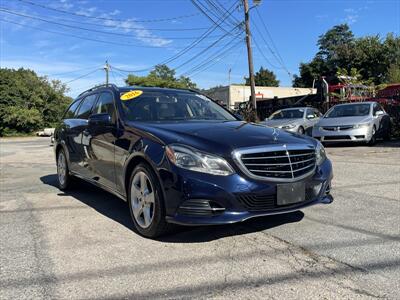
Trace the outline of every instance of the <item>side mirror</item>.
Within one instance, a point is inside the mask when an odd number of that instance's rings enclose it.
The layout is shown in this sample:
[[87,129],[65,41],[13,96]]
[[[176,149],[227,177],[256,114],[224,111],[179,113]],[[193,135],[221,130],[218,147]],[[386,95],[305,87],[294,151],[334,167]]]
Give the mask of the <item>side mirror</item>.
[[313,115],[307,115],[306,118],[309,119],[313,119],[316,117]]
[[89,117],[88,122],[89,126],[108,126],[112,125],[112,121],[111,116],[107,113],[102,113],[98,114],[94,114]]
[[384,115],[384,112],[380,110],[381,111],[377,111],[375,114],[376,117],[383,115]]

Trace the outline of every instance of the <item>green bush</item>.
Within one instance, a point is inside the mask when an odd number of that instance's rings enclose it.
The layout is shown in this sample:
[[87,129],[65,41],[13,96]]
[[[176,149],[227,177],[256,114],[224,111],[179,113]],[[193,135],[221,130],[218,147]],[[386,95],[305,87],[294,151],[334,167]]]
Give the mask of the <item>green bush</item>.
[[0,71],[0,136],[7,135],[14,133],[29,133],[41,128],[53,126],[61,117],[63,112],[72,100],[71,98],[64,95],[67,90],[66,86],[57,80],[50,81],[45,77],[39,77],[34,71],[23,69],[14,70],[14,69],[2,69]]

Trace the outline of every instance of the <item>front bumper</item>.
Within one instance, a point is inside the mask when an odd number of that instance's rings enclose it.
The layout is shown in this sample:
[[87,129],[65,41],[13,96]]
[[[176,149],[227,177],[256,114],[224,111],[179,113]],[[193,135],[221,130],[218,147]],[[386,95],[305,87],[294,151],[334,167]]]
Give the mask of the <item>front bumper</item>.
[[312,134],[313,137],[323,142],[367,142],[371,140],[372,136],[372,129],[369,127],[355,129],[339,130],[325,130],[319,127],[314,127]]
[[[251,218],[270,215],[282,214],[300,210],[307,207],[318,204],[328,204],[332,202],[333,198],[329,192],[333,175],[331,162],[327,159],[322,165],[318,167],[313,176],[300,180],[307,182],[307,186],[318,187],[312,195],[307,197],[306,201],[294,204],[283,206],[277,206],[276,199],[277,183],[250,179],[237,173],[233,175],[225,177],[221,176],[213,176],[205,174],[187,171],[181,169],[177,170],[180,174],[174,176],[176,181],[173,184],[171,181],[163,183],[166,197],[167,222],[183,225],[213,225],[234,223],[244,221]],[[194,200],[208,201],[213,205],[206,210],[200,205],[186,205]],[[267,204],[261,206],[257,206],[263,199],[269,199]],[[250,206],[246,199],[251,196],[255,198],[250,198],[250,205],[255,204],[255,206]]]

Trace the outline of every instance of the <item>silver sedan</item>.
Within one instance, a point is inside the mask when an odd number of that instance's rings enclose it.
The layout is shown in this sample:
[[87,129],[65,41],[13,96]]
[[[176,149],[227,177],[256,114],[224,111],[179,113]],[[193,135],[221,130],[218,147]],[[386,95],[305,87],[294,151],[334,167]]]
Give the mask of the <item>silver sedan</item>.
[[370,144],[374,144],[377,137],[382,137],[386,139],[390,139],[390,118],[378,102],[363,102],[359,103],[340,104],[333,107],[326,113],[314,127],[312,133],[313,137],[325,142],[366,142]]
[[297,108],[291,108],[279,110],[275,112],[268,118],[262,123],[270,127],[278,128],[284,130],[301,134],[304,134],[308,128],[313,127],[315,123],[317,123],[321,115],[322,115],[317,109],[308,107],[299,107]]

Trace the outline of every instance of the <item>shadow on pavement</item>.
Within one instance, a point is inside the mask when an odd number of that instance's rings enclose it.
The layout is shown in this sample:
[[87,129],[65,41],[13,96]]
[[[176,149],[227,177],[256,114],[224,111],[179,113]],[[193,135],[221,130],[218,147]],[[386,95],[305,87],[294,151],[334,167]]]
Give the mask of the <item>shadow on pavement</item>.
[[[248,220],[244,222],[230,225],[206,226],[187,227],[185,226],[176,226],[171,233],[160,238],[158,240],[162,242],[173,243],[193,243],[210,241],[230,236],[246,234],[265,230],[285,224],[302,221],[304,215],[300,210],[293,213],[263,217]],[[71,190],[58,193],[58,196],[71,196],[105,216],[136,232],[132,222],[127,203],[115,196],[82,180],[78,180],[76,186]],[[57,179],[57,174],[50,174],[39,178],[45,184],[58,188]]]

